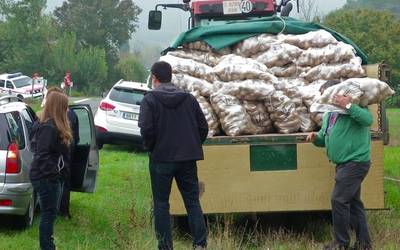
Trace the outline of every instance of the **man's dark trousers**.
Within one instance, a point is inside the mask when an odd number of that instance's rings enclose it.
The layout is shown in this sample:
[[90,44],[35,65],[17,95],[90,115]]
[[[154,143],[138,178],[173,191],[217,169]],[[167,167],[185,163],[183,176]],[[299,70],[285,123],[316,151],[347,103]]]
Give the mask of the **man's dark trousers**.
[[335,186],[331,198],[333,223],[334,233],[335,239],[342,247],[347,248],[350,243],[350,226],[356,231],[357,243],[362,249],[370,247],[371,243],[363,204],[360,198],[361,184],[367,174],[370,167],[370,162],[359,163],[355,162],[349,162],[337,165],[336,168]]
[[154,206],[154,219],[156,235],[158,240],[158,249],[173,249],[169,208],[169,198],[173,179],[174,177],[180,191],[187,211],[190,228],[194,246],[206,246],[207,232],[204,219],[199,200],[199,187],[196,162],[194,161],[190,161],[186,162],[162,163],[150,163],[150,172],[152,189]]

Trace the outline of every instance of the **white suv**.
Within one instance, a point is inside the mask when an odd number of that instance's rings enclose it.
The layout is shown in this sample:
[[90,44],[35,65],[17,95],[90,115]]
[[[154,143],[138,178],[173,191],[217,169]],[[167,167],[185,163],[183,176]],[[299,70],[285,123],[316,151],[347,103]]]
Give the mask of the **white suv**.
[[32,97],[41,97],[43,94],[44,84],[39,81],[35,81],[34,85],[32,86],[33,79],[31,77],[23,75],[22,73],[16,73],[12,74],[0,74],[0,88],[1,92],[8,92],[9,94],[13,94],[22,99]]
[[150,90],[146,83],[142,83],[120,80],[112,88],[107,95],[101,102],[95,116],[95,123],[99,148],[101,148],[103,144],[127,144],[142,147],[142,139],[140,133],[140,129],[138,126],[138,121],[140,108],[140,104],[146,92]]

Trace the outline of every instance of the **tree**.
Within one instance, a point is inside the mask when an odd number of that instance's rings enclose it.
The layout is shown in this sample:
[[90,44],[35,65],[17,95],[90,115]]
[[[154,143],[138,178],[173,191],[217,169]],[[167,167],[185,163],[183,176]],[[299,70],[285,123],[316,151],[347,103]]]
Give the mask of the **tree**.
[[78,43],[83,47],[92,46],[105,49],[108,63],[112,64],[116,62],[118,57],[118,48],[129,40],[133,32],[135,32],[138,26],[138,16],[142,10],[131,0],[66,0],[63,5],[54,11],[54,15],[58,24],[62,31],[74,32],[76,34]]
[[137,56],[133,55],[129,55],[120,59],[119,63],[116,65],[116,69],[123,79],[130,81],[134,81],[143,82],[146,80],[147,72],[146,70],[139,60]]
[[350,8],[354,9],[365,8],[376,10],[384,10],[389,11],[397,15],[397,17],[400,17],[400,5],[398,0],[382,0],[378,1],[374,0],[347,0],[347,1],[346,5],[342,8],[346,9]]
[[53,73],[53,77],[61,80],[65,73],[69,71],[74,75],[77,70],[76,67],[77,50],[76,45],[76,35],[73,33],[64,33],[56,42],[52,50],[52,64],[54,72]]
[[48,52],[55,39],[56,30],[51,18],[43,14],[46,0],[24,0],[18,1],[0,0],[0,11],[3,21],[0,25],[0,71],[22,71],[26,74],[31,74],[35,72],[46,73],[47,71],[50,57]]
[[384,60],[389,63],[392,68],[392,80],[391,84],[395,89],[400,83],[400,58],[399,54],[400,48],[400,20],[395,18],[394,14],[386,11],[380,11],[364,9],[348,10],[341,9],[333,12],[324,18],[324,24],[343,34],[351,39],[362,49],[366,52],[369,58],[369,63],[377,63]]
[[78,90],[84,91],[88,93],[95,94],[99,94],[103,88],[102,84],[104,84],[107,77],[108,66],[107,66],[105,53],[104,49],[97,48],[90,46],[87,48],[81,49],[76,56],[76,62],[75,71],[74,75],[72,75],[75,86]]
[[322,16],[321,12],[320,12],[317,0],[301,0],[299,4],[300,18],[308,22],[312,21],[319,18],[319,16]]

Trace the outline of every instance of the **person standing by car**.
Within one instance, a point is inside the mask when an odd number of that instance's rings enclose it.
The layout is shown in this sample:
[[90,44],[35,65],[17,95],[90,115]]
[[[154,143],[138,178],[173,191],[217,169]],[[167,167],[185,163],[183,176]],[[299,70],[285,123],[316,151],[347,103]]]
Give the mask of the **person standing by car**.
[[71,96],[71,89],[73,85],[73,83],[71,77],[71,73],[68,71],[67,71],[63,81],[63,89],[64,89],[66,94],[70,96]]
[[69,154],[69,148],[73,139],[71,129],[67,118],[68,98],[64,93],[53,92],[47,95],[43,111],[39,118],[39,122],[34,125],[32,132],[31,146],[33,154],[33,159],[30,171],[30,179],[35,191],[38,195],[40,210],[40,215],[39,236],[40,246],[41,250],[56,249],[53,238],[54,224],[57,214],[61,188],[60,179],[62,170],[65,166],[63,156]]
[[[65,167],[61,170],[61,184],[60,201],[58,214],[62,217],[69,219],[71,219],[70,208],[69,210],[70,204],[70,193],[71,171],[72,157],[74,153],[74,149],[79,142],[79,122],[78,118],[76,114],[73,110],[68,108],[67,115],[70,126],[72,131],[73,139],[73,143],[71,143],[69,154],[65,155],[64,156]],[[51,93],[54,92],[62,93],[62,90],[56,87],[49,88],[43,101],[43,106],[46,102],[46,96]]]
[[149,151],[149,165],[154,207],[154,219],[156,235],[159,249],[173,249],[170,220],[169,205],[169,197],[174,177],[182,196],[187,212],[191,234],[193,238],[193,245],[195,249],[205,249],[207,244],[207,232],[199,198],[199,186],[196,161],[203,159],[202,144],[208,135],[208,125],[203,113],[195,97],[179,89],[171,83],[172,72],[171,67],[168,63],[161,61],[154,64],[151,69],[153,90],[147,93],[142,101],[140,108],[139,121],[140,132],[143,138],[144,147]]
[[[356,242],[355,249],[367,250],[372,248],[364,207],[360,198],[361,188],[361,184],[368,172],[370,167],[370,144],[371,138],[370,131],[370,127],[373,121],[372,115],[367,109],[351,103],[352,99],[348,96],[338,95],[334,97],[334,104],[345,110],[347,114],[341,114],[334,112],[325,113],[321,130],[317,133],[313,132],[306,139],[319,147],[326,147],[329,160],[336,164],[336,168],[335,185],[331,197],[332,212],[334,239],[330,244],[323,248],[327,250],[348,249],[350,244],[350,237],[349,230],[351,225],[356,232]],[[328,82],[320,88],[321,92],[332,85],[336,82]]]

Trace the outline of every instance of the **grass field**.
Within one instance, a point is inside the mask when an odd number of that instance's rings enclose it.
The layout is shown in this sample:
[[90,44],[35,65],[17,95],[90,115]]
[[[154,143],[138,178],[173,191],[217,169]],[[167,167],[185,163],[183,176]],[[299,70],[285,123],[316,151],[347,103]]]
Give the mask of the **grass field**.
[[[156,243],[151,222],[151,196],[147,166],[147,155],[142,153],[136,153],[129,147],[106,146],[101,152],[100,166],[96,194],[85,194],[73,193],[71,202],[72,220],[58,219],[55,229],[56,246],[61,250],[80,249],[156,249]],[[267,215],[259,217],[256,221],[250,216],[230,216],[210,217],[210,230],[209,249],[306,249],[321,249],[322,245],[330,239],[331,226],[326,215],[316,214],[292,214],[288,215]],[[386,211],[368,211],[368,220],[376,249],[400,250],[400,184],[393,181],[385,180],[385,206],[390,209]],[[38,227],[39,217],[36,218],[33,228],[24,231],[9,228],[13,225],[0,216],[0,249],[38,249]],[[384,148],[385,176],[400,180],[400,146],[392,146]],[[400,110],[388,110],[391,123],[392,142],[399,139],[400,116]],[[175,232],[175,249],[190,249],[191,244],[190,238],[183,229]]]

